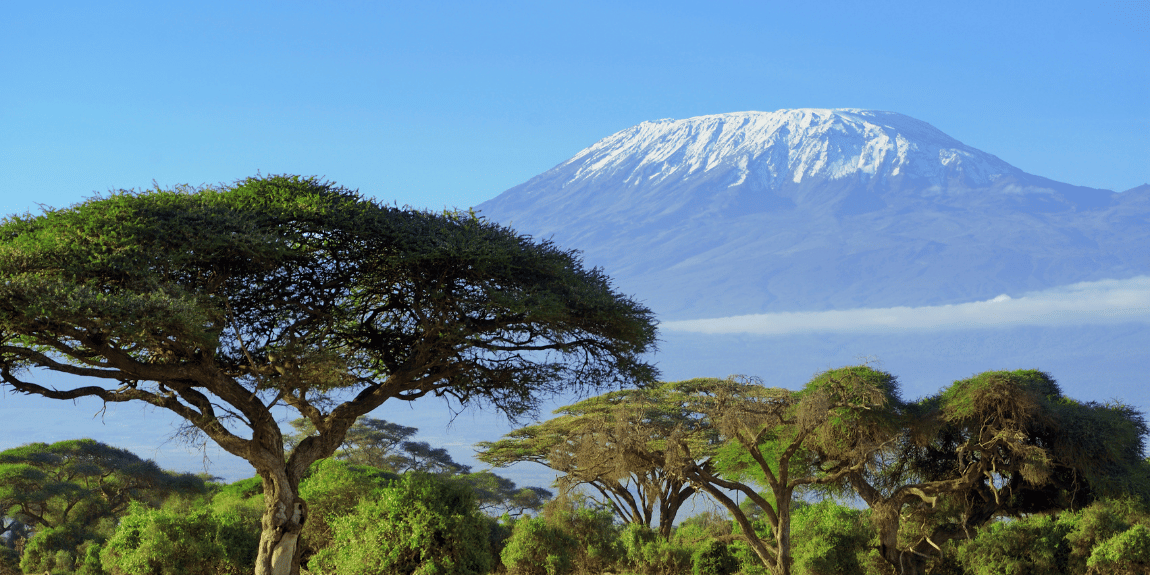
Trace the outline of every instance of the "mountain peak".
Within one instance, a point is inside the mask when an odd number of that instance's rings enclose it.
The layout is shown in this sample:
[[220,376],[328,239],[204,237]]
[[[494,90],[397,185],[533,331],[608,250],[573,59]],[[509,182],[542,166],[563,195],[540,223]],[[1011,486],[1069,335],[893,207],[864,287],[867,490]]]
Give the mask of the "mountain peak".
[[823,109],[803,108],[765,112],[749,111],[644,122],[608,137],[583,150],[555,169],[576,167],[569,184],[585,179],[621,178],[628,183],[650,185],[668,179],[701,176],[719,167],[734,168],[734,183],[754,173],[770,188],[789,180],[797,184],[811,178],[835,180],[855,176],[863,179],[908,176],[941,186],[957,177],[970,187],[986,186],[1002,175],[1017,173],[1016,169],[996,157],[962,144],[925,122],[897,113],[855,109]]
[[[715,317],[773,311],[840,309],[862,306],[936,305],[989,299],[998,295],[1113,276],[1099,275],[1143,268],[1146,229],[1120,223],[1149,209],[1148,195],[1138,189],[1122,194],[1074,186],[1023,172],[992,155],[965,145],[927,123],[898,113],[852,109],[796,109],[771,112],[740,112],[641,123],[600,140],[567,161],[477,207],[485,217],[583,251],[587,263],[605,268],[628,292],[639,293],[667,318]],[[871,278],[888,277],[881,286]]]

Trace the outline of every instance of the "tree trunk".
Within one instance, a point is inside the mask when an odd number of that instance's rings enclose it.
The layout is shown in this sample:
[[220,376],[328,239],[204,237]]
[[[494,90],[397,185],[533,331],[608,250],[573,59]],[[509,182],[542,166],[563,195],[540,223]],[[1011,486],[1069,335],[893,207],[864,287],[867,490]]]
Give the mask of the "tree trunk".
[[260,470],[259,475],[263,478],[265,509],[262,519],[260,540],[254,575],[299,575],[302,548],[299,544],[299,537],[307,517],[307,505],[298,495],[298,480],[292,482],[283,470],[277,472]]
[[919,575],[925,572],[925,557],[914,551],[900,549],[898,538],[901,522],[900,513],[902,502],[882,501],[871,504],[873,524],[878,532],[880,554],[895,570],[899,575]]
[[793,561],[791,554],[790,530],[791,526],[791,494],[789,490],[784,495],[777,498],[777,506],[778,528],[776,532],[776,541],[778,552],[776,567],[776,572],[780,575],[790,575],[791,565]]

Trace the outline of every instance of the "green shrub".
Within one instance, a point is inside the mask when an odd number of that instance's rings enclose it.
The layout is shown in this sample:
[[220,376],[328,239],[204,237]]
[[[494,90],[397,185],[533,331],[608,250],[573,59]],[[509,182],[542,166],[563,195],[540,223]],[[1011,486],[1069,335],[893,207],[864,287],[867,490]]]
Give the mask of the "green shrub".
[[19,564],[19,556],[15,549],[0,544],[0,575],[20,575]]
[[87,575],[101,575],[102,571],[84,563],[85,552],[89,547],[96,546],[104,538],[87,527],[73,523],[67,523],[59,527],[42,529],[29,539],[20,562],[20,569],[28,573],[41,573],[48,572],[53,575],[62,574],[72,575],[77,572],[77,562],[83,569],[78,572]]
[[713,511],[705,511],[683,520],[674,530],[674,537],[684,541],[701,541],[712,538],[721,539],[729,539],[733,531],[733,521],[723,514]]
[[693,575],[732,575],[738,571],[739,563],[726,544],[715,539],[711,539],[698,546],[692,556]]
[[960,546],[958,552],[958,560],[967,571],[973,575],[1026,574],[1043,575],[1061,575],[1067,573],[1070,549],[1066,539],[1071,525],[1048,516],[1036,516],[1024,519],[993,523],[988,527],[979,530],[975,538]]
[[1123,575],[1138,575],[1150,572],[1150,530],[1144,525],[1138,524],[1125,531],[1110,538],[1095,547],[1087,562],[1088,569],[1090,574]]
[[186,514],[164,509],[150,509],[134,503],[130,513],[124,517],[112,538],[106,543],[100,556],[103,569],[112,575],[225,575],[253,572],[259,539],[258,527],[234,515],[218,515],[205,507]]
[[579,545],[577,540],[569,534],[549,524],[543,517],[530,517],[517,520],[514,525],[513,532],[500,556],[501,560],[509,575],[564,575],[572,572],[574,567],[572,559]]
[[362,499],[351,513],[341,517],[329,516],[333,539],[331,545],[319,551],[307,566],[314,572],[347,575],[394,575],[446,573],[462,575],[484,575],[490,571],[492,560],[488,544],[488,524],[478,509],[471,489],[461,482],[421,473],[409,473],[370,499]]
[[1068,573],[1085,573],[1088,569],[1087,563],[1096,547],[1113,537],[1129,529],[1133,521],[1137,519],[1140,506],[1131,501],[1119,500],[1100,500],[1080,511],[1062,513],[1059,518],[1060,523],[1064,523],[1070,531],[1066,536],[1070,551]]
[[501,557],[502,552],[505,548],[513,533],[517,520],[505,513],[497,519],[489,516],[484,516],[488,523],[488,544],[493,560]]
[[566,497],[549,501],[544,508],[544,518],[549,525],[571,536],[576,543],[571,559],[574,573],[596,575],[613,566],[623,558],[623,551],[619,543],[620,528],[614,521],[614,514],[611,510],[584,497]]
[[623,563],[629,571],[641,575],[674,575],[691,573],[693,548],[678,541],[666,539],[647,526],[632,523],[624,527],[619,537],[624,556]]
[[313,463],[299,489],[299,496],[308,503],[308,517],[301,534],[303,562],[308,563],[312,556],[332,544],[333,538],[332,521],[353,513],[362,498],[369,497],[373,498],[401,478],[394,474],[370,467],[355,465],[333,459],[324,459]]
[[859,551],[864,549],[871,537],[871,531],[861,519],[861,512],[829,500],[824,500],[814,504],[804,505],[795,509],[792,520],[791,540],[792,544],[793,572],[797,575],[860,575],[864,572],[859,560]]

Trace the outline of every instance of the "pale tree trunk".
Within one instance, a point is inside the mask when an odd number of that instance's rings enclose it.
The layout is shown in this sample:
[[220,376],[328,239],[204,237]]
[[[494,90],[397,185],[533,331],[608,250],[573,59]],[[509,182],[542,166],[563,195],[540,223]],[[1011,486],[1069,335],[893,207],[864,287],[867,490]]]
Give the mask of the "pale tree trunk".
[[271,471],[259,471],[260,476],[263,480],[265,508],[261,524],[261,533],[254,575],[299,575],[302,549],[300,543],[300,534],[307,517],[307,505],[298,495],[298,480],[292,482],[283,470],[278,472]]
[[775,570],[779,575],[790,575],[792,562],[790,533],[791,523],[791,494],[788,489],[784,496],[777,496],[777,507],[778,527],[776,531],[776,541],[778,552]]

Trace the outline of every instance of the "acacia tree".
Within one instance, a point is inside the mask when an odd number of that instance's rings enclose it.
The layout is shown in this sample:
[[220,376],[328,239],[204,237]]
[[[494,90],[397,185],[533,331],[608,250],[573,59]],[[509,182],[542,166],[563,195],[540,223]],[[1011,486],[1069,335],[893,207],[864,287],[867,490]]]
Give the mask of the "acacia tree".
[[[0,225],[0,378],[15,391],[63,400],[89,396],[108,402],[141,401],[172,411],[229,452],[250,461],[263,482],[265,504],[256,570],[257,575],[299,573],[298,535],[307,517],[307,505],[298,495],[299,480],[312,462],[333,454],[356,419],[391,399],[409,401],[430,395],[452,397],[461,404],[490,405],[513,417],[534,409],[537,396],[574,386],[625,384],[652,380],[655,370],[640,358],[655,345],[654,320],[650,310],[615,292],[600,269],[585,270],[576,254],[465,213],[438,214],[382,205],[330,183],[292,175],[247,178],[229,186],[111,193],[65,208],[8,217]],[[317,431],[287,452],[271,407],[282,402],[310,421]],[[51,372],[80,376],[60,390],[36,382]]]
[[1141,414],[1127,406],[1076,402],[1063,396],[1058,384],[1047,374],[1033,369],[1008,372],[987,372],[957,382],[933,396],[911,405],[899,417],[884,451],[876,452],[865,467],[856,467],[844,477],[852,488],[872,509],[871,517],[879,536],[879,552],[900,574],[924,573],[929,560],[940,555],[947,540],[973,538],[979,530],[997,518],[1081,508],[1099,496],[1146,494],[1143,443],[1147,428]]
[[58,527],[67,523],[93,526],[99,519],[116,517],[125,512],[132,501],[155,502],[174,492],[201,492],[205,489],[203,479],[190,474],[175,474],[163,471],[154,461],[141,459],[132,452],[89,439],[63,441],[52,444],[34,443],[0,452],[0,517],[10,516],[35,529]]
[[[357,465],[366,465],[399,474],[409,471],[418,471],[445,475],[470,474],[470,467],[456,462],[445,449],[433,447],[426,442],[408,441],[419,429],[365,416],[361,416],[349,429],[341,446],[334,454],[335,458]],[[297,432],[285,437],[285,447],[289,450],[305,438],[316,433],[313,424],[305,418],[298,418],[289,423]]]
[[[897,382],[892,375],[863,366],[828,371],[816,376],[800,391],[760,386],[759,380],[734,377],[724,380],[696,380],[666,384],[629,403],[619,404],[616,418],[635,431],[618,447],[633,457],[683,479],[724,506],[740,527],[742,539],[770,572],[789,575],[793,563],[790,533],[793,497],[801,489],[838,483],[846,474],[864,465],[872,452],[882,449],[889,418],[886,413],[898,410]],[[764,538],[757,533],[746,510],[731,497],[731,492],[740,493],[761,510],[772,531]],[[661,414],[679,412],[679,418],[667,418]]]
[[0,520],[0,537],[7,528],[30,542],[19,553],[29,571],[39,566],[42,561],[63,553],[73,559],[84,556],[81,543],[88,540],[103,541],[111,532],[117,520],[127,513],[129,505],[134,502],[153,504],[174,493],[192,494],[206,492],[205,480],[192,474],[177,474],[161,470],[154,461],[142,459],[129,451],[88,439],[62,441],[53,444],[33,443],[0,452],[0,517],[14,517],[18,524],[4,526]]
[[[558,484],[564,493],[580,485],[587,485],[599,493],[601,503],[609,507],[624,522],[651,526],[657,512],[660,534],[670,538],[678,510],[696,491],[687,481],[646,460],[633,457],[618,447],[626,442],[621,436],[655,428],[632,427],[627,421],[617,420],[619,405],[645,400],[653,391],[631,389],[611,392],[555,410],[559,417],[515,430],[497,442],[478,443],[478,458],[486,463],[500,467],[527,461],[542,464],[560,473]],[[674,421],[685,416],[679,411],[662,411],[660,416]],[[657,417],[653,403],[646,417]],[[674,425],[664,422],[663,429]],[[662,437],[645,438],[658,441]]]

